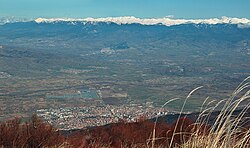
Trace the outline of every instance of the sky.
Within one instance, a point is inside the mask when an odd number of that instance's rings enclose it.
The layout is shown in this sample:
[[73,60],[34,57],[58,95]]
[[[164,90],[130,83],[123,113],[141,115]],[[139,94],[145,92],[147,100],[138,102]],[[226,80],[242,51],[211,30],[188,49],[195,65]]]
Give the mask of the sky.
[[36,18],[40,17],[51,18],[78,18],[95,17],[93,18],[102,17],[134,16],[141,18],[158,18],[168,16],[174,16],[174,18],[194,19],[203,18],[219,18],[223,16],[232,17],[246,18],[250,19],[250,0],[0,0],[0,17],[11,17],[9,16],[28,18]]

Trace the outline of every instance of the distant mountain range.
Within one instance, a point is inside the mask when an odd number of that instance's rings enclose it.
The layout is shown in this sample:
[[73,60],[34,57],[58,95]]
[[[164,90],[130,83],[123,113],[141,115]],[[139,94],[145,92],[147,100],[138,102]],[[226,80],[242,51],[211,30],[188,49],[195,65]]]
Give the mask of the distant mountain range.
[[[29,21],[21,20],[18,21],[14,19],[0,26],[0,72],[6,75],[1,79],[22,78],[30,78],[36,83],[35,79],[61,76],[67,79],[75,78],[80,81],[88,82],[87,87],[91,86],[98,90],[105,86],[111,86],[110,91],[122,94],[126,93],[129,99],[134,100],[152,101],[161,104],[166,102],[163,98],[170,98],[184,96],[193,88],[197,86],[206,85],[206,91],[200,93],[204,96],[209,96],[220,99],[227,97],[238,84],[250,74],[250,28],[248,19],[229,18],[225,17],[219,19],[193,20],[175,19],[171,18],[153,19],[141,19],[133,17],[120,17],[116,18],[103,18],[95,19],[91,18],[81,19],[46,19],[40,18]],[[23,89],[29,90],[28,86],[12,89],[16,91],[2,94],[2,97],[19,95],[23,97],[28,96],[31,94],[35,97],[45,94],[41,92],[32,93],[33,89],[24,93]],[[105,102],[118,103],[123,103],[124,99],[118,99],[108,98]],[[189,109],[192,110],[200,104],[197,100],[190,103]],[[178,103],[169,107],[176,109],[182,103]],[[11,90],[9,85],[1,84],[2,86],[6,86],[4,90]],[[74,73],[70,73],[64,72],[70,70]],[[52,90],[45,90],[47,94]],[[13,88],[16,83],[13,82]]]
[[0,18],[0,24],[3,24],[17,22],[23,22],[34,21],[38,23],[45,23],[66,22],[72,22],[73,25],[75,21],[76,22],[84,22],[82,23],[90,22],[95,23],[99,22],[114,23],[121,25],[122,24],[132,24],[153,25],[161,25],[170,26],[184,24],[238,24],[240,28],[241,27],[250,27],[250,20],[246,18],[237,18],[225,17],[219,18],[199,19],[177,19],[169,17],[159,18],[137,18],[133,16],[126,16],[122,17],[116,17],[96,18],[90,18],[92,17],[79,19],[75,18],[43,18],[29,19],[10,17],[6,17]]
[[[183,75],[220,73],[224,73],[221,67],[228,67],[228,73],[234,73],[249,74],[249,69],[245,66],[249,64],[250,46],[250,27],[249,29],[250,20],[243,18],[230,18],[226,17],[210,19],[189,20],[168,18],[150,19],[143,19],[132,17],[121,17],[111,18],[107,18],[65,19],[48,19],[40,18],[32,20],[28,20],[22,19],[18,20],[14,18],[8,19],[1,19],[3,25],[0,25],[0,44],[2,49],[0,56],[5,57],[19,57],[28,56],[41,59],[43,61],[48,58],[59,56],[57,52],[61,52],[60,56],[66,59],[72,56],[76,59],[86,59],[96,61],[100,59],[107,61],[119,61],[121,60],[132,61],[136,64],[143,64],[145,69],[149,68],[151,72],[163,75]],[[47,59],[47,64],[45,67],[42,62],[33,64],[39,64],[33,68],[44,67],[48,68],[57,62],[50,63]],[[21,52],[9,52],[13,50],[26,50]],[[52,57],[44,56],[41,55],[50,53]],[[3,72],[10,71],[2,68]],[[70,64],[70,68],[75,66]]]

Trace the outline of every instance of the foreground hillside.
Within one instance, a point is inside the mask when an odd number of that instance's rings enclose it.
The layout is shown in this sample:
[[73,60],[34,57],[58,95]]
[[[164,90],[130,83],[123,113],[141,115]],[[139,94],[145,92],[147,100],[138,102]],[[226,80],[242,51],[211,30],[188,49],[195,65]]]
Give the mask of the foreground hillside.
[[[132,123],[127,123],[124,121],[114,124],[82,130],[72,131],[59,131],[51,125],[44,122],[34,115],[31,121],[26,123],[22,123],[17,119],[5,122],[0,124],[0,146],[5,147],[80,147],[153,147],[169,147],[170,143],[174,147],[178,147],[184,144],[191,139],[192,139],[194,134],[198,134],[205,139],[212,131],[212,125],[198,124],[194,122],[186,116],[180,118],[171,124],[161,121],[156,124],[151,120],[145,120],[141,119],[140,121]],[[240,140],[244,140],[244,145],[249,147],[250,143],[249,135],[250,125],[250,120],[244,120],[246,121],[242,127],[241,131],[237,131],[236,138]],[[234,113],[234,116],[239,115],[243,110],[239,110]],[[245,117],[250,115],[250,109],[245,113]],[[218,112],[215,112],[210,115],[218,117]],[[211,118],[209,122],[214,122],[216,118]],[[187,116],[195,116],[198,114],[191,114]],[[164,118],[172,120],[170,116]],[[246,138],[245,140],[241,138]]]
[[[0,145],[4,147],[29,147],[50,146],[48,147],[57,146],[62,147],[67,146],[82,147],[97,147],[101,146],[116,147],[123,147],[121,146],[129,147],[133,146],[144,147],[151,143],[150,140],[151,135],[154,128],[154,122],[146,120],[133,123],[120,122],[120,123],[110,125],[101,127],[96,127],[91,129],[85,130],[66,132],[61,132],[52,127],[51,125],[44,123],[36,117],[34,116],[31,122],[25,124],[21,124],[19,120],[14,120],[6,122],[1,124],[0,128],[1,132],[0,137]],[[160,140],[156,140],[156,145],[166,146],[169,145],[169,142],[174,133],[175,125],[178,127],[175,131],[182,132],[192,132],[192,129],[194,126],[193,122],[187,118],[181,118],[178,124],[175,123],[171,125],[163,122],[157,124],[155,131],[156,131],[156,138],[161,138]],[[184,139],[186,140],[190,138],[190,134],[182,134],[174,137],[174,144],[182,144]],[[202,125],[202,133],[207,133],[209,129],[209,126]]]

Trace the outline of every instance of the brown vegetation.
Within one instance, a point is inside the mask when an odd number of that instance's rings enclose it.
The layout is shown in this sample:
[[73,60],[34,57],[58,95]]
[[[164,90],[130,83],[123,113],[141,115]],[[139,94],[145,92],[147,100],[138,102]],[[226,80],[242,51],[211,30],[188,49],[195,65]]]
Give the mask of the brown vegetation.
[[[113,147],[117,148],[122,147],[152,147],[152,143],[154,143],[154,147],[179,147],[192,139],[195,133],[201,137],[205,137],[209,134],[211,134],[211,128],[207,125],[195,123],[188,118],[184,117],[179,118],[176,122],[169,126],[166,122],[160,122],[156,123],[150,120],[143,120],[132,123],[128,123],[124,121],[117,123],[104,126],[91,128],[86,130],[80,130],[69,133],[64,134],[51,126],[50,124],[42,122],[37,116],[33,116],[31,122],[21,123],[19,119],[10,120],[4,123],[0,124],[0,146],[3,147],[84,147]],[[249,128],[244,128],[237,136],[239,140],[245,137],[244,133],[248,131],[249,133]],[[155,131],[155,135],[153,138],[153,131]]]
[[31,121],[30,122],[22,123],[21,124],[20,119],[16,119],[8,121],[4,123],[0,124],[0,146],[5,147],[18,147],[40,147],[49,146],[49,147],[58,145],[62,143],[64,139],[60,134],[59,131],[58,131],[49,124],[42,122],[37,116],[33,116]]
[[[50,147],[57,146],[68,147],[72,146],[77,147],[96,147],[100,146],[115,147],[144,147],[149,145],[152,141],[152,132],[154,128],[154,122],[148,120],[140,121],[132,123],[126,123],[125,121],[115,124],[100,127],[96,127],[91,129],[77,131],[67,136],[64,135],[48,124],[43,122],[35,116],[33,116],[31,121],[26,123],[20,123],[20,119],[16,119],[0,124],[0,146],[7,147]],[[193,127],[196,127],[191,120],[184,117],[179,119],[175,124],[169,125],[164,122],[158,122],[155,131],[156,131],[155,144],[157,146],[168,146],[174,130],[176,125],[178,134],[174,136],[174,144],[181,144],[188,139],[189,136],[192,131]]]

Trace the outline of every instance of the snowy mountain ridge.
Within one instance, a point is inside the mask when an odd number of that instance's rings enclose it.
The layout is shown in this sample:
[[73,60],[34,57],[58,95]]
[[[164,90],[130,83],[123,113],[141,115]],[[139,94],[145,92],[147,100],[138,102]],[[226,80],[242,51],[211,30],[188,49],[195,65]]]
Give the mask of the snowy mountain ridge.
[[239,24],[243,25],[250,26],[250,20],[246,18],[236,18],[224,17],[220,18],[200,19],[176,19],[168,17],[160,18],[147,18],[145,19],[141,18],[137,18],[133,16],[126,16],[122,17],[114,17],[96,18],[92,18],[90,17],[81,19],[69,18],[39,18],[35,19],[35,22],[40,23],[47,23],[62,22],[60,21],[67,22],[89,22],[96,23],[98,22],[115,23],[120,25],[125,24],[132,24],[137,23],[135,24],[150,25],[154,25],[161,24],[166,26],[170,26],[184,24],[212,24],[210,25],[219,24]]
[[88,23],[90,23],[95,24],[100,22],[105,23],[114,23],[120,25],[127,24],[131,24],[152,25],[158,25],[171,26],[185,24],[206,24],[210,25],[223,24],[234,24],[238,25],[239,28],[249,28],[250,26],[250,20],[246,18],[226,17],[224,16],[220,18],[197,19],[179,19],[167,16],[168,17],[158,18],[139,18],[132,16],[124,16],[122,17],[114,17],[94,18],[90,17],[86,18],[40,18],[30,19],[11,17],[4,17],[0,18],[0,25],[8,24],[10,23],[25,22],[29,22],[33,21],[37,23],[52,23],[63,22],[67,22],[73,25],[77,22],[82,22],[83,24]]

